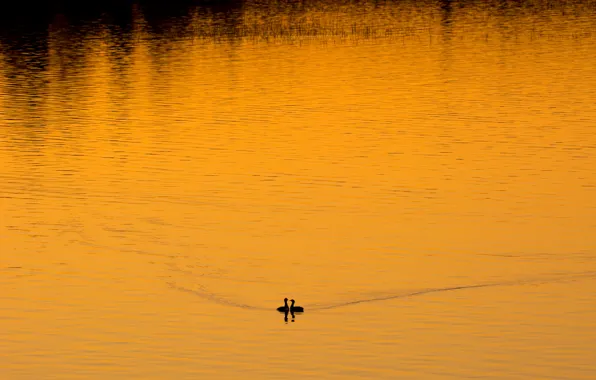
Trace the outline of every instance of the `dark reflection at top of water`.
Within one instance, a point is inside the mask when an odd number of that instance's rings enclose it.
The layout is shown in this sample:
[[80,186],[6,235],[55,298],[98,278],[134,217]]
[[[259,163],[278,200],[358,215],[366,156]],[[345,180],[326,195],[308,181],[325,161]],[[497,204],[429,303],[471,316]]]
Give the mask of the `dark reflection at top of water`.
[[[111,45],[110,52],[129,54],[138,40],[160,39],[164,42],[183,39],[228,42],[246,38],[270,42],[276,40],[293,41],[304,38],[366,39],[383,38],[427,40],[431,43],[437,36],[448,39],[457,27],[468,37],[489,38],[489,34],[499,33],[511,39],[530,32],[531,38],[552,37],[586,38],[590,36],[596,23],[596,5],[593,1],[561,2],[539,1],[505,2],[497,1],[464,3],[445,0],[438,2],[431,1],[369,2],[356,3],[314,1],[310,2],[264,2],[228,0],[200,2],[181,1],[167,2],[94,2],[83,6],[75,2],[67,2],[60,6],[0,13],[6,22],[0,23],[0,59],[7,64],[4,74],[7,78],[39,80],[31,88],[42,88],[47,79],[40,75],[47,67],[52,56],[67,70],[82,66],[78,62],[85,57],[87,39],[103,39]],[[561,15],[574,22],[545,29],[541,25],[551,21],[552,15]],[[463,31],[464,24],[469,26]]]
[[[346,38],[403,37],[426,38],[430,35],[448,33],[457,25],[463,22],[493,33],[495,28],[503,33],[516,35],[521,30],[516,24],[530,24],[537,35],[541,33],[540,24],[550,19],[555,14],[577,19],[589,16],[593,18],[596,8],[594,1],[531,1],[507,2],[495,0],[483,2],[455,2],[450,0],[434,1],[408,1],[372,2],[315,1],[301,2],[287,1],[271,2],[226,0],[222,1],[150,1],[130,2],[126,1],[66,2],[59,5],[0,12],[0,38],[2,46],[32,36],[43,44],[43,40],[51,37],[51,29],[77,29],[84,27],[86,35],[98,37],[97,28],[111,30],[129,38],[153,38],[160,36],[172,39],[186,38],[223,40],[228,41],[238,38],[247,38],[269,40],[277,38],[290,39],[301,37],[333,36]],[[441,30],[437,30],[436,20],[440,20]]]
[[60,92],[54,99],[69,104],[73,93],[89,85],[84,83],[89,57],[96,53],[89,41],[101,40],[105,43],[121,88],[119,92],[125,99],[128,95],[127,84],[132,53],[141,41],[149,42],[148,51],[155,62],[160,62],[175,41],[209,42],[237,44],[245,39],[264,42],[281,41],[293,43],[306,39],[318,39],[322,42],[349,40],[354,41],[379,38],[401,41],[407,39],[431,45],[436,41],[444,44],[446,57],[450,54],[448,42],[456,33],[459,38],[487,39],[491,38],[516,39],[524,36],[529,39],[554,38],[583,39],[591,38],[596,22],[596,1],[568,1],[562,2],[538,1],[504,2],[500,1],[476,2],[431,1],[367,2],[299,2],[283,1],[273,3],[229,0],[225,1],[121,2],[94,2],[83,5],[76,2],[66,2],[61,5],[4,12],[0,24],[0,74],[8,91],[0,91],[0,96],[7,96],[6,104],[15,104],[19,107],[7,107],[6,123],[16,122],[42,129],[45,123],[42,118],[48,96],[48,83],[58,80]]

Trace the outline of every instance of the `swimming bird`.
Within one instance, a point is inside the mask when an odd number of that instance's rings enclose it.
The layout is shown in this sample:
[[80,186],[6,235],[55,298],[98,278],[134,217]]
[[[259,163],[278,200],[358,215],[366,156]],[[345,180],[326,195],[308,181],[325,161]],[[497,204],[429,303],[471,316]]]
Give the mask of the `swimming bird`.
[[284,306],[281,306],[277,308],[277,311],[284,312],[289,310],[288,303],[288,299],[286,298],[284,298]]
[[295,302],[296,301],[292,299],[291,302],[290,311],[295,312],[304,312],[304,308],[300,306],[294,306]]

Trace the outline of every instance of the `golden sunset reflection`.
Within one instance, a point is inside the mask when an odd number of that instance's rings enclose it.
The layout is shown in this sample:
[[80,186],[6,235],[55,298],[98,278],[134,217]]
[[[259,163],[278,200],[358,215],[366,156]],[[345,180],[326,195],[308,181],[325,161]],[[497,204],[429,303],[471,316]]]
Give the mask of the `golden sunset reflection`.
[[[60,378],[296,378],[300,376],[331,378],[591,378],[596,312],[591,297],[596,285],[596,136],[593,132],[596,91],[596,12],[592,2],[330,2],[268,3],[245,1],[214,5],[162,6],[135,3],[131,8],[76,14],[69,8],[51,14],[49,25],[14,32],[7,25],[0,30],[0,267],[1,302],[0,379],[29,379],[53,375]],[[307,310],[287,319],[275,311],[287,296]]]

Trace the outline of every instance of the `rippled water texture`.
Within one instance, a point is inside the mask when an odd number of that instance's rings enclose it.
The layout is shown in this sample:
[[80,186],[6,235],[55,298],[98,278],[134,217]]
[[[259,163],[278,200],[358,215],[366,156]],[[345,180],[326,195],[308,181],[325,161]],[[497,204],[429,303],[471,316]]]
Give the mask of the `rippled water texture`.
[[[70,1],[44,9],[2,12],[0,31],[0,379],[194,379],[198,378],[443,379],[593,379],[595,374],[596,302],[596,1],[535,1],[185,2],[126,2],[82,6]],[[275,311],[285,297],[296,299],[307,311],[287,318]]]

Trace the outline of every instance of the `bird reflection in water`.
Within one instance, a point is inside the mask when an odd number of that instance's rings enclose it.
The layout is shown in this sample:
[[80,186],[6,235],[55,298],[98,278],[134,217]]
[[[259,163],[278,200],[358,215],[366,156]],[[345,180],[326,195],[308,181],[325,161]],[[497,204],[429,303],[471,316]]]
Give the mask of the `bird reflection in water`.
[[284,313],[284,321],[287,323],[289,319],[288,316],[289,315],[291,315],[291,322],[295,322],[295,313],[294,311],[286,310],[282,313]]

